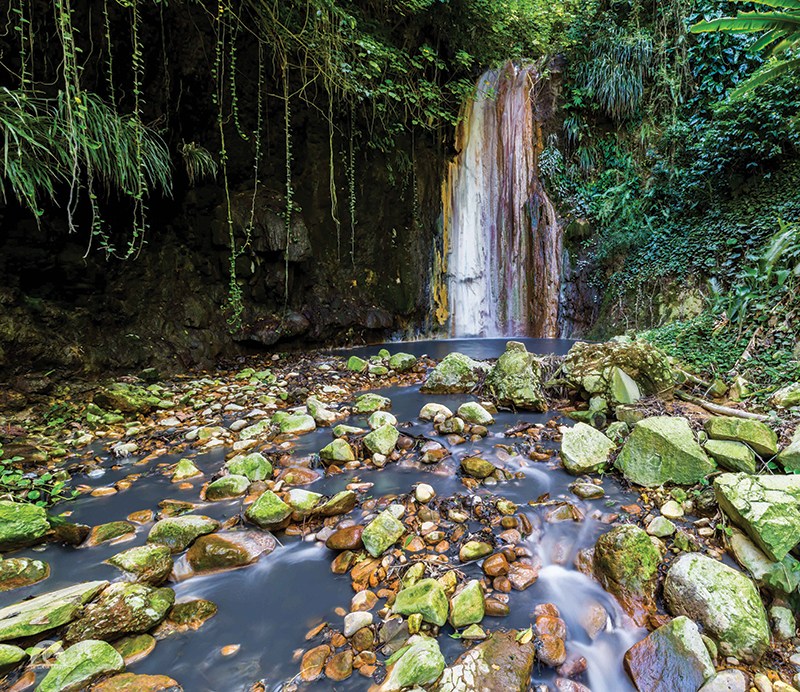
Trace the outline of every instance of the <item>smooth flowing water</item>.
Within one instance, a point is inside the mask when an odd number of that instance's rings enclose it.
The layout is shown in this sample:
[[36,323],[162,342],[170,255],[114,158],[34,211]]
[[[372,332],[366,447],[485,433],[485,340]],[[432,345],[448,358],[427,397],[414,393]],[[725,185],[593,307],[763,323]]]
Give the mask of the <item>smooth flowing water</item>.
[[558,300],[561,276],[562,234],[555,210],[539,178],[538,156],[542,149],[541,129],[535,113],[536,100],[541,78],[537,66],[509,63],[499,70],[490,70],[481,75],[474,98],[467,102],[457,134],[456,148],[460,153],[450,165],[443,193],[443,235],[447,253],[445,271],[448,298],[450,335],[455,337],[521,335],[536,337],[558,337]]
[[[568,626],[567,650],[585,656],[590,664],[583,681],[594,692],[634,692],[622,668],[622,655],[644,633],[629,626],[617,603],[599,585],[574,569],[573,562],[578,549],[592,545],[598,536],[612,527],[594,517],[630,501],[611,477],[604,480],[605,499],[580,501],[566,487],[574,478],[552,463],[534,462],[513,452],[503,430],[520,421],[547,422],[554,414],[500,412],[486,439],[452,448],[454,457],[431,467],[390,465],[378,470],[361,469],[325,477],[305,488],[330,495],[356,480],[373,483],[372,498],[409,492],[421,480],[435,487],[437,495],[471,494],[456,475],[458,460],[468,452],[503,461],[506,469],[524,473],[524,477],[475,491],[479,497],[491,493],[514,501],[528,516],[535,530],[525,544],[540,556],[544,565],[536,582],[524,591],[510,593],[511,614],[504,618],[485,618],[482,624],[488,630],[529,627],[537,603],[555,603]],[[252,566],[167,584],[175,590],[177,598],[200,597],[216,602],[219,611],[199,629],[160,640],[152,654],[129,667],[130,672],[171,675],[189,692],[244,692],[261,680],[268,690],[280,691],[299,674],[299,661],[294,654],[316,644],[305,641],[305,633],[323,621],[341,629],[342,618],[334,612],[337,607],[348,609],[353,593],[349,576],[332,574],[329,566],[336,553],[319,543],[277,533],[281,546]],[[63,508],[72,510],[71,520],[92,525],[123,519],[133,511],[157,508],[164,498],[198,502],[198,486],[181,490],[157,466],[178,461],[178,455],[157,458],[146,466],[130,466],[139,459],[130,456],[122,467],[111,469],[119,460],[103,456],[103,476],[75,480],[92,486],[107,486],[133,472],[146,474],[126,491],[108,497],[83,496]],[[37,585],[0,594],[0,607],[85,580],[121,578],[118,570],[102,561],[125,549],[144,544],[150,525],[140,526],[133,541],[80,549],[52,544],[15,553],[44,559],[51,564],[51,577]],[[433,435],[433,425],[416,419],[423,404],[435,401],[454,409],[470,395],[422,395],[415,386],[376,389],[392,400],[392,411],[410,435]],[[388,350],[434,354],[456,350],[483,358],[500,356],[505,340],[386,344]],[[525,506],[547,492],[551,499],[566,498],[586,515],[583,521],[544,522],[545,508]],[[374,682],[354,672],[347,681],[335,683],[325,679],[299,684],[301,690],[367,691]],[[292,453],[298,458],[316,452],[332,439],[329,427],[299,437]],[[241,499],[203,504],[196,512],[223,521],[243,512]],[[581,624],[588,609],[599,602],[610,613],[606,629],[591,639]],[[208,479],[224,464],[225,449],[219,448],[192,458]],[[438,639],[449,664],[468,646],[447,636],[452,631],[448,624]],[[565,351],[569,342],[527,341],[529,348],[539,352]],[[553,685],[554,671],[543,667],[534,670],[534,682]],[[467,564],[462,570],[471,577],[482,578],[479,564]],[[342,422],[366,427],[366,416],[352,416]],[[229,645],[241,645],[235,656],[224,656],[221,649]],[[348,516],[357,521],[362,511],[357,509]]]

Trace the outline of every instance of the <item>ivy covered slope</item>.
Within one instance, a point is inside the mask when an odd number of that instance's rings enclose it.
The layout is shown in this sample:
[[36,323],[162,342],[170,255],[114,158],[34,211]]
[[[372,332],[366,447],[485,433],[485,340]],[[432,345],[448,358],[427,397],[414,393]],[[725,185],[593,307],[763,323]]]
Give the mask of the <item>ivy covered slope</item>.
[[61,366],[94,371],[108,367],[178,366],[210,362],[218,353],[237,354],[246,345],[298,339],[322,341],[356,339],[373,331],[382,334],[424,321],[430,241],[436,230],[441,180],[461,102],[485,66],[513,57],[537,58],[564,45],[578,0],[459,0],[325,1],[197,0],[173,4],[158,0],[112,0],[97,4],[63,0],[15,0],[0,21],[0,119],[6,154],[0,161],[0,369],[27,362],[43,372]]
[[[800,85],[797,71],[782,68],[787,56],[764,52],[763,23],[752,21],[747,33],[716,31],[727,26],[742,31],[740,19],[716,21],[741,9],[746,12],[771,10],[763,5],[702,0],[670,2],[595,3],[573,23],[574,47],[568,49],[570,79],[565,94],[563,127],[543,155],[543,170],[565,213],[575,214],[568,233],[573,266],[588,267],[588,283],[601,307],[593,336],[601,337],[631,329],[663,326],[646,336],[704,371],[745,375],[763,387],[798,378],[797,255],[800,239],[800,130],[797,119]],[[715,29],[710,33],[689,33],[692,27]],[[790,36],[776,47],[785,49],[797,37]]]

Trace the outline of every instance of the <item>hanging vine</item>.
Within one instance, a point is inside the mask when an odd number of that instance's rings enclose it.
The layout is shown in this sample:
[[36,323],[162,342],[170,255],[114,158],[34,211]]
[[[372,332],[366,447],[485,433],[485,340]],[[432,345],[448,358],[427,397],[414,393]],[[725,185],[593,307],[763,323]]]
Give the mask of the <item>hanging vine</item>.
[[113,74],[113,56],[110,19],[108,7],[108,0],[104,0],[104,27],[107,50],[107,63],[106,61],[107,78],[110,102],[113,109],[116,109],[116,98]]
[[[24,92],[29,88],[29,84],[33,81],[32,74],[30,71],[32,62],[31,57],[33,46],[33,29],[29,18],[25,16],[26,0],[18,0],[18,4],[12,7],[13,12],[17,15],[17,22],[14,28],[19,35],[19,41],[20,45],[19,52],[21,66],[20,67],[20,90]],[[29,9],[29,16],[32,16],[30,8]]]
[[291,230],[292,212],[294,208],[293,197],[294,192],[292,182],[291,165],[292,161],[291,154],[291,116],[289,90],[289,79],[287,62],[285,56],[282,65],[284,108],[285,142],[286,174],[286,195],[285,224],[286,234],[284,290],[284,318],[288,309],[289,275],[289,257],[291,245]]
[[335,178],[334,145],[334,132],[332,99],[329,99],[328,104],[329,149],[329,186],[331,202],[331,216],[336,228],[337,254],[337,261],[341,260],[341,223],[339,218],[338,201]]
[[143,164],[142,147],[142,141],[144,134],[142,120],[142,106],[144,102],[142,91],[142,82],[144,66],[142,48],[139,35],[140,20],[139,5],[140,0],[130,0],[132,11],[131,33],[133,50],[132,57],[133,79],[134,113],[135,140],[136,144],[135,156],[137,173],[136,187],[133,195],[134,203],[132,236],[125,255],[126,259],[133,255],[138,256],[145,242],[145,235],[148,228],[146,198],[147,186]]
[[350,252],[352,265],[355,270],[355,227],[356,223],[355,216],[356,207],[355,186],[355,168],[354,145],[354,134],[355,108],[351,101],[350,114],[350,124],[348,158],[347,172],[348,180],[349,204],[351,239],[351,250]]

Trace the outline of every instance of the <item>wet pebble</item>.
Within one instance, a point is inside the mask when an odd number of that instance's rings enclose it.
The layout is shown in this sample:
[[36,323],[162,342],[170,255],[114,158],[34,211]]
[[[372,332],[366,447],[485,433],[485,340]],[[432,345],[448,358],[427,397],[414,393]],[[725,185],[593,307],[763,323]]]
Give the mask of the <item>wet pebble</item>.
[[502,552],[486,558],[483,563],[482,568],[485,574],[492,577],[502,576],[508,574],[509,568],[508,562]]
[[330,659],[325,667],[325,673],[326,677],[332,680],[339,681],[346,679],[352,674],[353,668],[353,653],[350,649],[336,654]]
[[330,645],[320,645],[306,652],[302,659],[301,668],[301,676],[303,680],[309,682],[315,680],[320,677],[326,661],[331,651]]
[[357,611],[346,614],[344,618],[344,628],[343,633],[345,637],[352,637],[356,632],[365,627],[369,627],[373,622],[373,616],[371,612],[365,611]]
[[363,547],[362,534],[364,527],[357,525],[337,530],[327,537],[325,543],[327,548],[337,550],[358,550]]

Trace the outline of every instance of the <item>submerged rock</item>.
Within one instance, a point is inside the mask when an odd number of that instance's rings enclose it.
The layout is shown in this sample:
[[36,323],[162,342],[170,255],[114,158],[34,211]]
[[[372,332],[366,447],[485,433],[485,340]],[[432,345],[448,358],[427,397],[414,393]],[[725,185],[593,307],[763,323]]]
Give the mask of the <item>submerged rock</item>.
[[0,610],[0,642],[31,636],[65,625],[75,619],[81,611],[82,606],[108,586],[108,581],[94,581],[79,584],[42,595],[32,599],[13,604]]
[[579,475],[598,472],[607,462],[612,451],[616,448],[614,443],[600,431],[591,426],[578,421],[573,427],[561,426],[562,436],[561,457],[566,470],[573,475]]
[[82,690],[94,681],[103,676],[121,672],[125,667],[122,657],[111,645],[104,641],[87,640],[78,643],[70,647],[58,657],[37,689],[37,692],[76,692]]
[[670,482],[680,485],[694,484],[715,470],[715,463],[708,458],[696,440],[686,418],[659,416],[645,419],[636,424],[622,451],[617,458],[615,465],[633,483],[646,487],[655,487]]
[[393,608],[394,612],[408,616],[417,613],[421,614],[424,621],[441,627],[447,622],[448,612],[448,601],[442,586],[436,579],[426,578],[407,588],[401,590],[397,595]]
[[705,632],[716,640],[722,653],[750,663],[758,661],[769,646],[770,634],[765,610],[754,583],[744,575],[718,561],[700,554],[693,553],[679,557],[669,569],[664,585],[664,597],[668,607],[673,614],[684,615],[698,621],[703,625]]
[[199,629],[203,623],[215,615],[217,611],[216,604],[205,599],[189,599],[174,604],[164,621],[155,632],[155,636],[159,640],[176,633]]
[[31,585],[46,579],[50,573],[50,567],[46,562],[29,558],[11,558],[0,561],[0,592]]
[[445,669],[437,685],[433,688],[433,692],[483,692],[487,690],[509,692],[527,692],[536,655],[533,640],[523,644],[516,641],[517,631],[509,632],[493,632],[489,637],[460,656],[453,664]]
[[115,641],[112,645],[121,655],[125,663],[126,667],[133,663],[143,659],[155,649],[156,641],[152,635],[145,633],[141,633],[124,637]]
[[[185,557],[176,567],[176,573],[179,578],[211,572],[227,570],[251,564],[262,556],[271,553],[278,543],[271,534],[252,531],[225,531],[199,537],[188,550]],[[191,572],[187,575],[183,570],[187,565]]]
[[34,544],[42,540],[50,529],[50,525],[47,519],[47,514],[43,508],[30,504],[5,501],[0,501],[0,551],[4,552]]
[[181,516],[164,518],[152,526],[146,542],[160,544],[169,547],[172,553],[182,552],[199,536],[209,534],[219,528],[219,522],[206,516],[196,515],[185,515]]
[[747,444],[760,456],[767,458],[775,456],[778,452],[776,433],[764,423],[755,420],[721,416],[708,418],[704,425],[705,430],[711,440],[725,440],[742,442]]
[[85,547],[93,547],[108,542],[124,538],[132,538],[136,531],[136,527],[133,523],[126,521],[115,521],[109,523],[96,526],[92,528],[84,544]]
[[546,411],[547,403],[541,388],[541,365],[534,355],[529,353],[521,342],[509,341],[506,345],[506,350],[500,357],[486,378],[483,390],[492,395],[500,405],[512,406],[519,409]]
[[451,353],[446,356],[429,374],[420,391],[424,393],[460,393],[469,392],[478,385],[491,368],[488,364],[473,359],[460,353]]
[[618,599],[622,607],[638,626],[645,626],[650,612],[654,610],[658,572],[661,556],[650,537],[644,530],[632,525],[623,525],[597,538],[594,554],[594,571],[603,586]]
[[71,643],[83,640],[96,639],[111,641],[127,634],[144,632],[161,622],[174,602],[175,594],[171,588],[157,588],[138,583],[118,582],[105,589],[99,598],[87,606],[81,616],[68,627],[64,634],[64,640]]
[[[667,356],[657,348],[645,342],[635,342],[625,339],[620,339],[598,344],[579,342],[572,346],[563,364],[562,374],[571,384],[593,396],[599,396],[615,404],[623,404],[630,403],[632,391],[629,385],[625,387],[615,386],[614,377],[617,369],[629,378],[644,395],[671,396],[674,386],[671,367]],[[618,396],[624,393],[625,402],[615,398],[615,389]]]
[[378,688],[378,692],[396,692],[417,685],[423,685],[434,682],[438,679],[445,667],[445,660],[441,653],[438,642],[433,638],[414,635],[408,641],[406,646],[392,656],[388,662],[388,675],[383,684]]
[[131,673],[125,673],[111,677],[92,688],[92,692],[182,692],[180,685],[173,679],[164,675],[138,675]]
[[123,570],[132,580],[153,585],[157,585],[163,582],[169,575],[173,567],[173,561],[169,547],[158,544],[150,544],[142,546],[131,548],[112,557],[107,562]]
[[793,475],[761,475],[733,474],[727,473],[716,478],[714,484],[716,499],[723,511],[754,540],[759,547],[774,561],[780,562],[800,540],[800,477]]
[[687,617],[678,617],[660,627],[627,651],[624,657],[624,664],[627,672],[640,692],[695,692],[708,680],[715,676],[715,668],[695,623]]

